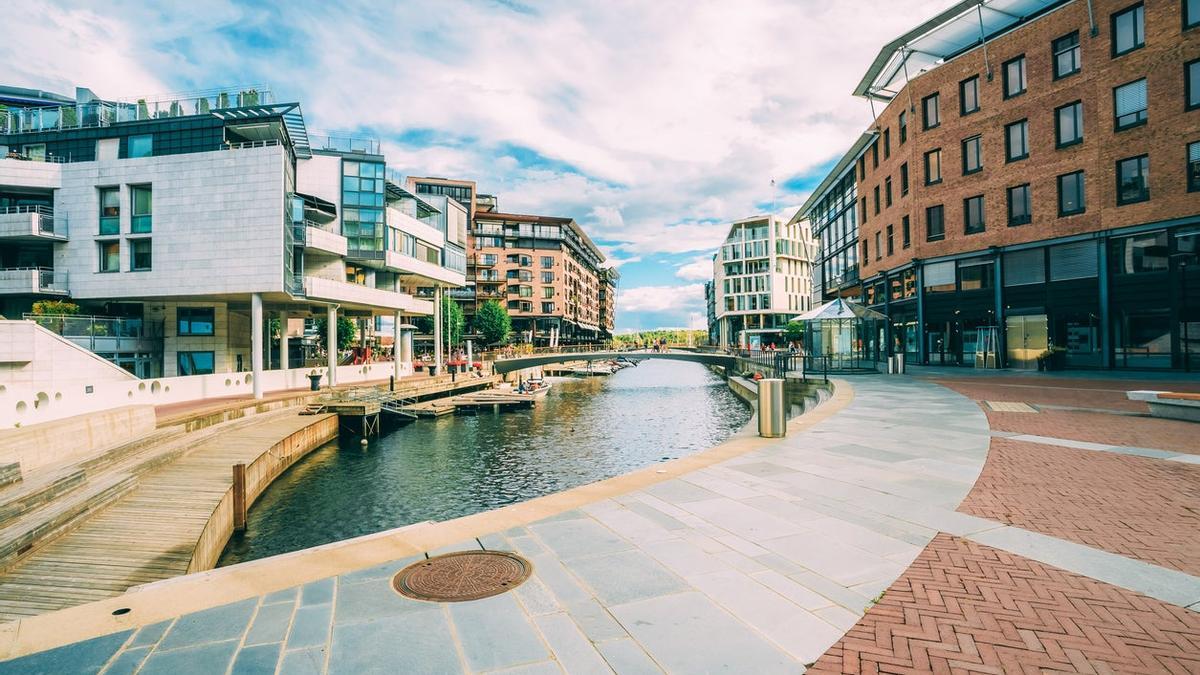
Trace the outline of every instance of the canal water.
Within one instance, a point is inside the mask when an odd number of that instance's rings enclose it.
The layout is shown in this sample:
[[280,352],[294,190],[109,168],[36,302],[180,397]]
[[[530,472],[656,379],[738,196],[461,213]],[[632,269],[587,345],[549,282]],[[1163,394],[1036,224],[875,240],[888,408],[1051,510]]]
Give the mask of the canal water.
[[732,393],[721,379],[697,363],[648,360],[611,376],[580,379],[552,379],[553,389],[532,409],[498,414],[456,415],[420,420],[395,430],[362,449],[357,438],[344,437],[309,454],[273,483],[250,510],[246,530],[233,536],[218,564],[227,565],[279,554],[428,520],[440,521],[499,507],[621,474],[718,445],[745,425],[752,410]]

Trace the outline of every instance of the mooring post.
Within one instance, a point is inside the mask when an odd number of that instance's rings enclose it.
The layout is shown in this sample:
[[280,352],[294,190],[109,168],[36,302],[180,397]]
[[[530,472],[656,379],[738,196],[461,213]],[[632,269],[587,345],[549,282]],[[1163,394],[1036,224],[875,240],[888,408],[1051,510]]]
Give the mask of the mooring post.
[[235,531],[243,531],[246,526],[246,515],[247,511],[246,498],[246,465],[243,463],[233,464],[232,470],[233,472],[233,523]]

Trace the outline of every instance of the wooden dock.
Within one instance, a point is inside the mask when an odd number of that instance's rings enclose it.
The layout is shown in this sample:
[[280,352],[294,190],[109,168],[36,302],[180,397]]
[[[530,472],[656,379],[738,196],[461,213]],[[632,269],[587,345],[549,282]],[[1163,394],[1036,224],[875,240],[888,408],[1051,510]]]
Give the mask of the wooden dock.
[[422,417],[436,417],[460,411],[475,411],[491,409],[497,412],[511,409],[532,407],[538,398],[534,395],[521,393],[507,389],[490,389],[441,399],[416,403],[404,407],[403,409]]
[[40,614],[122,594],[131,587],[187,573],[193,554],[216,506],[231,488],[234,464],[249,464],[279,441],[329,416],[299,416],[294,409],[261,414],[262,419],[213,436],[179,459],[136,479],[136,484],[110,506],[67,533],[36,550],[0,575],[0,622]]

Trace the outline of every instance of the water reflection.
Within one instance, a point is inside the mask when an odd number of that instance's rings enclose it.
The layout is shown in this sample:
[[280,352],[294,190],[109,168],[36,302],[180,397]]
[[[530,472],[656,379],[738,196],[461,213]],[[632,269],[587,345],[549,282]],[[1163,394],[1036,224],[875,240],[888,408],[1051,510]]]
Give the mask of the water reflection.
[[558,380],[546,399],[533,409],[497,415],[453,416],[416,422],[375,441],[364,451],[353,438],[318,449],[279,478],[250,510],[246,532],[234,536],[223,554],[221,566],[291,551],[427,520],[444,520],[494,508],[628,472],[653,463],[702,450],[722,442],[747,422],[752,412],[716,376],[698,364],[648,360],[611,377]]

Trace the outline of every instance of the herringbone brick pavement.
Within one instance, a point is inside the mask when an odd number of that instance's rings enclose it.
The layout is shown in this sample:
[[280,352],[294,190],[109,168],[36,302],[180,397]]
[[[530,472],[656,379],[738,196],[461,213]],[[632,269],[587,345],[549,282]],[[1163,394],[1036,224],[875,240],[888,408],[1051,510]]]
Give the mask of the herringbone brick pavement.
[[1118,454],[993,438],[983,472],[957,510],[965,513],[995,520],[1200,576],[1200,466]]
[[862,619],[808,671],[814,673],[1010,673],[1078,672],[1089,673],[1200,673],[1200,615],[1117,587],[960,538],[940,533]]
[[1146,447],[1188,454],[1200,454],[1200,428],[1193,422],[1156,418],[1088,412],[1045,410],[1035,414],[990,411],[985,409],[992,430],[1039,435],[1119,446]]

